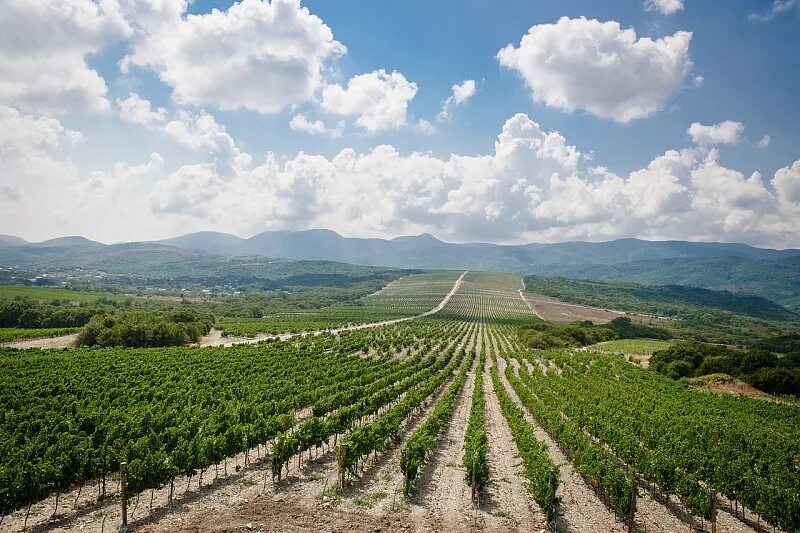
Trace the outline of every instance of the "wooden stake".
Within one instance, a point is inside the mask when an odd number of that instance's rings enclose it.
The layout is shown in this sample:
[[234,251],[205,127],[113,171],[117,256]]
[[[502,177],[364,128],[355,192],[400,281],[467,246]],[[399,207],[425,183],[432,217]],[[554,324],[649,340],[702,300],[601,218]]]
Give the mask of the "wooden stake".
[[634,525],[634,521],[636,509],[636,502],[638,494],[635,477],[633,479],[631,498],[631,503],[629,519],[628,524],[628,533],[633,533]]
[[122,520],[122,524],[123,528],[128,525],[127,516],[126,472],[127,464],[126,462],[120,462],[120,484],[121,500]]

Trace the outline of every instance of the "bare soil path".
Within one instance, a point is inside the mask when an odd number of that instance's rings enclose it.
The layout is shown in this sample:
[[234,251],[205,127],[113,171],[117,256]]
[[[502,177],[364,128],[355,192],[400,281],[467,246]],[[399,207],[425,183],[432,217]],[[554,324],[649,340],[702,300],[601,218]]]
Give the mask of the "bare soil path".
[[489,372],[492,365],[491,359],[487,358],[483,377],[486,396],[486,430],[489,444],[488,455],[490,470],[490,484],[485,492],[481,507],[481,515],[487,531],[516,531],[523,532],[538,531],[546,528],[545,516],[532,500],[521,475],[522,463],[509,428],[502,414]]
[[[411,507],[411,513],[415,523],[432,526],[435,531],[455,531],[467,524],[477,526],[478,514],[474,512],[471,496],[471,489],[465,482],[465,473],[462,462],[466,430],[469,419],[474,386],[475,374],[479,363],[476,356],[466,378],[460,394],[453,407],[453,414],[435,450],[427,460],[417,481]],[[477,343],[480,345],[480,335]]]

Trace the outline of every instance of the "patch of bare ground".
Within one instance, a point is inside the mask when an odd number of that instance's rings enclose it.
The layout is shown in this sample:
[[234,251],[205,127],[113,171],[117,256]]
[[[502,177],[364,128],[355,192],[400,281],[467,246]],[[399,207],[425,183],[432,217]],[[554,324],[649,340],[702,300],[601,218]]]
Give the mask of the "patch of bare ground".
[[616,318],[627,316],[635,321],[648,323],[662,320],[645,315],[633,314],[627,314],[621,311],[603,309],[589,306],[567,303],[548,296],[521,291],[520,294],[533,312],[543,319],[554,323],[561,324],[589,320],[596,324],[602,324],[607,323]]
[[453,407],[453,414],[436,448],[427,460],[416,483],[411,508],[411,514],[415,523],[424,527],[430,527],[438,531],[449,531],[474,529],[481,524],[480,515],[474,512],[471,496],[471,489],[465,482],[465,472],[462,466],[462,460],[466,430],[469,419],[474,386],[475,373],[479,364],[476,356],[462,388],[460,394]]
[[21,349],[26,348],[46,348],[50,349],[67,348],[75,347],[77,342],[78,334],[63,335],[61,336],[27,339],[23,339],[6,343],[0,343],[0,346],[4,347]]
[[712,382],[700,385],[693,385],[693,387],[699,390],[716,394],[726,394],[740,396],[744,396],[755,399],[771,401],[777,401],[777,398],[753,387],[747,383],[733,378],[731,381],[726,381]]
[[480,517],[483,523],[482,529],[489,531],[518,531],[523,532],[538,531],[546,528],[545,516],[533,501],[526,487],[522,473],[522,463],[509,428],[501,412],[500,407],[489,373],[492,359],[488,359],[483,377],[486,397],[486,430],[489,444],[488,459],[490,470],[490,484],[484,492],[480,507]]
[[237,508],[235,513],[220,514],[214,511],[208,511],[189,524],[184,523],[172,524],[168,527],[149,526],[138,531],[149,533],[174,531],[195,532],[259,532],[302,533],[310,532],[339,533],[385,531],[416,531],[405,515],[395,514],[376,516],[362,512],[340,509],[328,502],[314,502],[298,501],[290,495],[261,495]]

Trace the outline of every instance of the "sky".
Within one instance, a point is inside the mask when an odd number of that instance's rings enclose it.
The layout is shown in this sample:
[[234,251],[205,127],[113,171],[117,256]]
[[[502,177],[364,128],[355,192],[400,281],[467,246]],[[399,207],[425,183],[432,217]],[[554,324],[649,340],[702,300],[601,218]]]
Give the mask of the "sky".
[[349,237],[384,237],[429,233],[446,241],[511,243],[630,238],[734,242],[774,248],[800,248],[800,0],[584,0],[490,1],[259,0],[223,1],[199,0],[6,0],[0,3],[0,232],[35,241],[75,234],[106,242],[159,239],[206,229],[248,237],[265,230],[327,228]]

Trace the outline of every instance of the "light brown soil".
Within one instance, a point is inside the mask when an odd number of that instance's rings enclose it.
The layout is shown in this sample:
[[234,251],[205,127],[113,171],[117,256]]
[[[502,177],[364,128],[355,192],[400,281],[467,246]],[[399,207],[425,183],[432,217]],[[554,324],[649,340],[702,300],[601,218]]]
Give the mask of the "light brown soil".
[[12,348],[47,348],[54,349],[75,347],[77,341],[78,333],[60,336],[39,338],[19,340],[6,343],[0,343],[0,346]]
[[485,521],[494,522],[492,530],[528,532],[541,530],[547,526],[545,516],[532,499],[526,488],[524,480],[521,476],[522,462],[515,445],[509,428],[501,412],[500,407],[489,373],[491,362],[488,358],[483,378],[486,395],[486,428],[489,444],[488,457],[490,468],[490,484],[481,503],[481,509],[486,511]]
[[648,322],[661,319],[654,319],[648,315],[630,314],[619,311],[603,309],[595,307],[567,303],[551,297],[527,292],[519,291],[522,297],[536,315],[543,319],[554,323],[561,324],[588,320],[598,324],[608,323],[613,319],[626,316],[635,321]]
[[696,389],[717,394],[722,394],[739,395],[762,400],[774,401],[776,398],[768,394],[753,387],[747,383],[739,380],[734,380],[733,382],[725,383],[712,383],[705,385],[695,387]]

